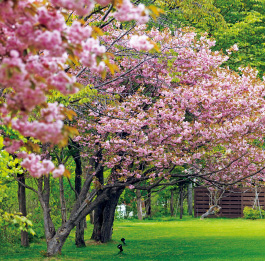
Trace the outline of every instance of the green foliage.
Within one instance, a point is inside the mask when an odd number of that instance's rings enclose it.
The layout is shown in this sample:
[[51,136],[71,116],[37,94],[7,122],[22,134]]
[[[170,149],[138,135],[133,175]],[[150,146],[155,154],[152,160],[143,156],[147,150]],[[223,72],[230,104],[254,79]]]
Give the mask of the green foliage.
[[32,227],[33,225],[31,221],[32,220],[29,220],[30,215],[27,216],[29,217],[22,216],[21,213],[7,213],[0,209],[0,242],[3,241],[14,242],[18,237],[17,232],[20,231],[27,231],[30,235],[35,235],[35,232]]
[[259,71],[259,76],[262,76],[265,71],[265,46],[264,42],[265,38],[265,1],[261,0],[249,1],[236,0],[238,1],[231,0],[227,1],[216,0],[215,5],[219,8],[227,23],[227,27],[214,32],[213,35],[217,40],[215,49],[218,50],[222,49],[224,51],[230,48],[234,44],[238,44],[239,50],[231,55],[231,57],[226,63],[231,69],[236,70],[239,66],[244,67],[249,66],[257,68]]
[[[121,195],[119,199],[119,204],[125,204],[126,206],[126,210],[125,217],[123,217],[127,219],[129,218],[136,218],[137,216],[137,206],[136,199],[135,190],[128,189],[126,188]],[[115,214],[115,218],[117,219],[121,218],[118,212],[116,210]],[[132,212],[133,213],[132,217],[129,216],[131,215],[128,215]]]
[[250,207],[246,206],[243,211],[244,217],[244,218],[248,219],[252,219],[252,220],[264,218],[265,214],[265,211],[263,209],[259,210],[260,209],[254,209]]
[[[19,165],[20,159],[15,159],[5,151],[2,150],[3,146],[3,137],[0,137],[0,241],[7,241],[11,242],[15,240],[19,231],[28,231],[30,234],[35,235],[35,233],[32,227],[33,225],[31,220],[29,219],[30,215],[27,217],[23,216],[19,213],[9,213],[13,210],[12,207],[13,204],[9,204],[11,200],[17,199],[17,195],[13,188],[14,188],[14,181],[13,176],[18,174],[22,174],[23,172],[22,168]],[[17,185],[15,187],[17,190]]]
[[[176,27],[193,26],[200,29],[201,31],[214,30],[221,28],[226,26],[225,20],[216,7],[213,0],[200,0],[196,1],[188,0],[159,0],[154,3],[166,11],[159,19],[161,21],[165,24],[165,27],[169,28],[173,31],[175,31]],[[162,26],[160,22],[160,26]]]
[[78,100],[79,105],[80,104],[89,103],[94,99],[97,94],[97,90],[92,88],[94,87],[92,85],[88,85],[83,88],[77,93],[70,96],[70,101],[72,102]]
[[60,92],[55,90],[51,90],[50,93],[50,95],[48,97],[48,102],[51,103],[57,102],[64,105],[64,106],[68,106],[69,104],[69,97],[60,93]]
[[33,229],[32,228],[33,225],[32,222],[27,218],[31,216],[30,215],[27,217],[21,215],[21,213],[17,213],[11,214],[0,210],[0,227],[5,229],[6,228],[17,229],[21,231],[28,231],[30,234],[35,235],[35,233]]

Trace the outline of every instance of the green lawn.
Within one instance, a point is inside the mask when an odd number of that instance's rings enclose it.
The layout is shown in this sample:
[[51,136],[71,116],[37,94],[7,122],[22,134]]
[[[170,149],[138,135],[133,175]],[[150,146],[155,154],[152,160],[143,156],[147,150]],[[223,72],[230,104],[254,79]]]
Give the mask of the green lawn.
[[[128,260],[265,260],[265,220],[223,219],[211,219],[201,220],[187,217],[182,220],[177,219],[173,220],[150,220],[141,222],[139,221],[116,221],[114,228],[113,241],[107,244],[96,244],[89,240],[92,228],[89,224],[86,234],[87,242],[88,247],[77,249],[74,244],[74,232],[65,244],[62,255],[56,258],[49,258],[42,257],[41,253],[45,251],[45,242],[31,244],[31,248],[25,249],[17,246],[0,248],[0,259],[3,260],[117,260],[121,259]],[[122,254],[118,254],[117,244],[118,245],[122,237],[126,238],[127,243]]]

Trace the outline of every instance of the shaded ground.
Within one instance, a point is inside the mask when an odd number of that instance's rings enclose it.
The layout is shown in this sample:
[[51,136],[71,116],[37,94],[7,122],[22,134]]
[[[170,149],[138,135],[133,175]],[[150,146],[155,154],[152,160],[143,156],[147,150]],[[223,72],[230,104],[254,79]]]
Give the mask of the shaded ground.
[[[87,248],[76,248],[74,244],[74,232],[70,237],[64,246],[62,255],[56,258],[46,258],[42,256],[46,249],[45,242],[31,244],[30,248],[26,249],[16,246],[2,247],[0,250],[0,260],[117,260],[121,259],[128,260],[265,260],[265,220],[223,219],[211,219],[201,220],[187,217],[182,220],[175,219],[171,220],[149,220],[141,222],[139,221],[116,221],[114,229],[113,241],[107,244],[95,244],[95,242],[89,240],[92,228],[89,224],[86,232],[87,244]],[[117,245],[121,243],[120,240],[122,237],[126,238],[127,243],[122,254],[118,254]]]

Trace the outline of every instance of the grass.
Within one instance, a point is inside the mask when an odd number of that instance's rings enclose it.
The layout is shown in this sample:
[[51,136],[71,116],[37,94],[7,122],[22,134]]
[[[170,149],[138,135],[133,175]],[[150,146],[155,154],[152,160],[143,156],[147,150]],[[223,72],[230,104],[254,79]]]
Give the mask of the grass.
[[[175,219],[145,220],[147,221],[116,221],[114,227],[113,240],[107,244],[97,244],[89,239],[93,227],[89,224],[86,232],[87,244],[87,248],[76,248],[74,244],[74,233],[71,234],[64,246],[61,256],[49,259],[42,256],[46,249],[45,242],[31,244],[30,248],[22,248],[18,246],[14,246],[4,247],[0,249],[0,260],[105,260],[173,260],[264,260],[265,252],[265,220],[225,219],[208,219],[202,220],[186,217],[183,220]],[[117,244],[119,244],[122,237],[126,238],[127,243],[122,254],[118,254]]]

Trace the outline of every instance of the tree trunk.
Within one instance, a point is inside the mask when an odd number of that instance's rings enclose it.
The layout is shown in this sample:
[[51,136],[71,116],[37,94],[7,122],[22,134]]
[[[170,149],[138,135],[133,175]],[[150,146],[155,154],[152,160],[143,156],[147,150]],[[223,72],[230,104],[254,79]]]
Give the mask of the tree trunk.
[[171,194],[170,205],[170,209],[171,217],[173,217],[174,213],[174,189],[171,189]]
[[57,230],[53,237],[48,240],[47,241],[47,256],[53,256],[57,254],[61,254],[61,251],[64,244],[67,238],[71,231],[74,227],[74,223],[72,223],[66,222],[61,228]]
[[136,190],[137,206],[137,211],[138,219],[141,220],[143,219],[142,212],[142,205],[141,196],[141,192],[140,190]]
[[165,198],[164,211],[165,215],[169,214],[168,213],[168,200],[169,199]]
[[183,184],[181,184],[179,185],[180,193],[180,219],[182,219],[183,215],[183,207],[184,193]]
[[[101,241],[101,229],[103,222],[103,211],[105,207],[106,203],[107,202],[103,202],[97,206],[94,211],[94,226],[91,238],[92,239],[96,241]],[[97,194],[99,195],[103,192],[101,192]]]
[[[81,177],[82,175],[82,169],[81,162],[80,153],[78,150],[78,155],[76,154],[74,158],[76,164],[75,175],[75,184],[76,198],[78,201],[78,195],[79,195],[81,191],[82,181]],[[85,247],[84,232],[85,227],[86,223],[86,218],[82,219],[79,224],[77,224],[76,228],[75,239],[75,243],[77,247]]]
[[85,226],[86,219],[81,220],[76,226],[75,241],[76,246],[79,247],[84,247],[86,246],[84,238],[84,234]]
[[62,226],[67,220],[66,205],[65,201],[64,192],[63,181],[63,177],[61,177],[59,178],[60,194],[60,200],[61,208],[61,212]]
[[94,214],[94,226],[93,233],[91,239],[105,243],[111,240],[112,235],[113,221],[114,223],[115,210],[118,203],[119,198],[122,193],[124,189],[124,188],[114,188],[109,191],[110,195],[106,201],[96,207]]
[[187,195],[188,199],[188,214],[191,215],[192,215],[193,211],[193,202],[192,191],[193,185],[192,187],[192,183],[191,181],[188,185],[188,193],[187,191],[188,197]]
[[[21,183],[18,183],[18,194],[19,210],[22,214],[22,216],[27,216],[26,203],[26,194],[25,187],[21,184],[25,184],[25,178],[24,173],[22,174],[17,174],[17,176],[19,180]],[[27,247],[29,246],[29,242],[28,233],[27,231],[21,231],[21,244],[23,247]]]
[[[80,148],[79,144],[73,141],[72,140],[72,144],[68,144],[70,145],[68,146],[72,153],[73,158],[75,162],[76,167],[75,168],[75,187],[76,201],[81,191],[82,181],[81,177],[82,175],[82,165],[81,161],[80,152],[79,148]],[[82,220],[81,220],[79,224],[77,224],[76,228],[75,239],[75,243],[77,247],[85,247],[84,232],[85,227],[86,223],[86,219]]]
[[[101,229],[103,222],[103,214],[106,203],[107,202],[103,202],[97,206],[94,211],[94,217],[93,221],[94,226],[91,238],[92,239],[96,241],[101,241]],[[96,176],[100,185],[103,185],[104,183],[103,167],[97,174]],[[97,193],[99,197],[100,195],[104,192],[100,191]],[[97,167],[98,163],[96,161],[95,163],[95,167]],[[99,156],[101,156],[100,153]]]
[[78,209],[76,204],[75,205],[67,222],[63,225],[55,232],[54,227],[50,226],[50,224],[45,220],[49,220],[50,214],[45,210],[47,209],[44,201],[44,197],[41,195],[40,199],[42,206],[45,211],[44,212],[45,230],[47,246],[47,256],[53,256],[60,253],[63,246],[67,238],[74,227],[90,213],[102,202],[104,202],[108,200],[110,196],[109,189],[105,189],[96,199],[92,201],[94,193],[91,193]]
[[147,217],[151,218],[151,190],[147,190],[147,198],[145,202],[146,214]]
[[[49,241],[54,237],[55,233],[55,228],[51,218],[50,211],[51,211],[49,203],[50,193],[50,189],[49,176],[45,176],[41,178],[40,178],[38,182],[38,194],[41,205],[43,210],[44,224],[45,234],[47,245],[48,246]],[[44,182],[44,189],[43,186],[43,180]]]
[[201,216],[201,219],[203,219],[209,216],[209,215],[213,215],[219,212],[221,208],[221,207],[217,205],[213,205],[215,206],[211,206],[208,211]]
[[115,214],[115,210],[119,200],[120,196],[122,193],[124,189],[113,189],[111,193],[110,201],[109,199],[104,209],[103,216],[103,224],[101,230],[101,242],[104,243],[105,243],[111,240],[112,235],[113,231],[113,225]]
[[93,210],[90,214],[90,223],[93,224],[94,224],[94,212]]
[[[49,203],[50,191],[50,184],[49,182],[50,176],[44,176],[38,179],[38,185],[38,191],[37,191],[41,205],[43,210],[44,222],[45,234],[47,246],[47,256],[53,256],[61,252],[63,246],[72,229],[82,220],[89,214],[100,204],[110,199],[110,193],[111,188],[105,188],[100,195],[97,196],[97,188],[88,193],[90,186],[94,176],[92,175],[93,167],[90,167],[89,169],[78,199],[75,203],[73,207],[70,215],[67,221],[56,231],[53,223],[51,218],[50,211],[51,211]],[[102,164],[99,164],[99,168],[95,169],[97,174],[100,169]],[[124,189],[124,186],[120,186],[119,189]],[[42,185],[44,180],[44,186]],[[90,166],[92,163],[91,159]]]

